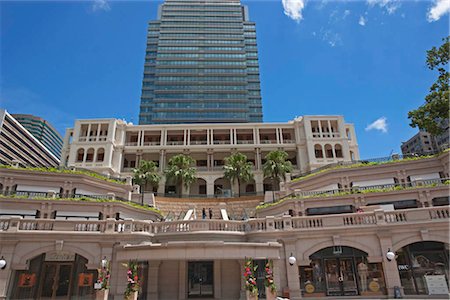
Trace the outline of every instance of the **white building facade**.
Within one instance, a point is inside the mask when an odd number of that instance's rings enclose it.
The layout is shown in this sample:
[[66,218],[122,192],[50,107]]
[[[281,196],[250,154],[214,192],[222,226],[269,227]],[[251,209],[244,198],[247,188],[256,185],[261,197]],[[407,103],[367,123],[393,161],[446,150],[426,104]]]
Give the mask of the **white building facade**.
[[[73,129],[67,129],[63,147],[61,165],[88,169],[113,176],[131,176],[132,169],[138,166],[140,160],[150,160],[157,163],[162,173],[171,157],[181,153],[189,155],[196,160],[197,180],[188,191],[183,191],[183,194],[213,196],[224,190],[232,190],[230,182],[223,177],[224,158],[236,152],[244,153],[254,165],[254,181],[241,185],[241,192],[250,194],[259,193],[272,189],[270,180],[264,179],[262,168],[267,154],[274,150],[285,150],[294,168],[293,174],[300,174],[328,164],[359,159],[358,145],[353,125],[345,123],[343,116],[305,116],[286,123],[257,123],[211,124],[141,125],[133,125],[122,120],[112,119],[77,120]],[[162,179],[158,187],[152,188],[155,192],[168,194],[175,193],[176,187]]]

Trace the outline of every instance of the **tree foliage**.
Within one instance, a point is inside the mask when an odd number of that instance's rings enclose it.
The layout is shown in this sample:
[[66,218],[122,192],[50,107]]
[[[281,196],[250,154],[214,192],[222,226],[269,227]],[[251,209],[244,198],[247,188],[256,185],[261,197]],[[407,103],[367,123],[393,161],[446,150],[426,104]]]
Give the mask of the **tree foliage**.
[[174,156],[169,160],[167,169],[165,170],[166,178],[169,180],[173,180],[176,182],[179,189],[179,195],[181,198],[183,184],[187,189],[194,182],[196,181],[196,170],[194,166],[196,161],[192,157],[182,154]]
[[134,169],[133,170],[133,180],[134,184],[141,186],[141,191],[147,183],[149,183],[153,186],[158,186],[159,183],[161,179],[161,177],[158,171],[158,167],[156,163],[152,161],[141,160],[138,168]]
[[241,153],[235,153],[225,158],[224,173],[225,178],[228,178],[233,184],[236,180],[238,184],[238,197],[240,197],[240,186],[242,182],[247,182],[253,179],[253,171],[252,173],[253,166],[252,162],[247,161],[247,156]]
[[437,80],[430,88],[430,93],[425,98],[425,103],[417,109],[409,112],[408,117],[411,121],[410,126],[417,127],[430,133],[436,135],[443,133],[445,131],[444,120],[448,120],[449,116],[449,85],[450,75],[447,67],[444,67],[449,63],[450,47],[450,36],[443,39],[444,43],[439,48],[433,47],[431,50],[427,51],[427,58],[426,62],[429,69],[438,71],[439,75]]
[[263,168],[264,177],[272,179],[277,186],[279,187],[280,180],[286,180],[286,174],[292,172],[293,168],[291,162],[287,160],[288,155],[285,151],[279,150],[275,150],[268,153],[265,157],[266,162],[264,163]]

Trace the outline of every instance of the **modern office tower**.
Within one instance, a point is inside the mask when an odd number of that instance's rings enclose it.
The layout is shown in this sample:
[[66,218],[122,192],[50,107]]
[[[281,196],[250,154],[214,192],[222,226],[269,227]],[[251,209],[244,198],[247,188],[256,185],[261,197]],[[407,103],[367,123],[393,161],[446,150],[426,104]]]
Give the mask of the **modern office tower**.
[[55,156],[43,142],[38,140],[36,137],[11,115],[6,110],[0,109],[0,164],[18,164],[22,166],[37,167],[57,167],[59,164],[59,157]]
[[59,158],[61,154],[61,150],[63,142],[61,135],[57,131],[49,122],[39,117],[33,115],[25,114],[12,114],[13,117],[24,127],[38,140],[46,147],[57,157]]
[[158,20],[149,22],[139,121],[140,124],[211,123],[223,123],[262,122],[262,110],[256,37],[255,23],[249,21],[248,9],[237,0],[167,0],[159,7]]

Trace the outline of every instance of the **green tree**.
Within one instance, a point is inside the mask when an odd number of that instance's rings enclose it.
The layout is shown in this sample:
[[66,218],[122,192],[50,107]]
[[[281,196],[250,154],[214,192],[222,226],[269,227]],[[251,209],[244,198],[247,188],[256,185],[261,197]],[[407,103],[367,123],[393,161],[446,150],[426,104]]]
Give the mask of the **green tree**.
[[158,167],[156,163],[152,161],[141,160],[138,168],[133,169],[133,183],[139,185],[142,193],[146,183],[150,183],[153,187],[158,185],[161,179],[161,177],[158,171]]
[[268,153],[265,157],[266,162],[264,163],[263,168],[264,177],[272,180],[274,187],[277,186],[279,188],[280,179],[285,180],[286,178],[286,173],[292,172],[292,166],[291,162],[287,160],[288,154],[284,151],[279,150],[275,150]]
[[169,180],[174,180],[179,188],[179,198],[182,194],[182,190],[183,184],[187,189],[196,179],[196,170],[194,166],[196,161],[192,157],[182,154],[180,154],[173,157],[169,160],[167,169],[165,171],[166,178]]
[[437,81],[431,86],[429,94],[425,98],[425,103],[417,109],[409,112],[408,117],[411,121],[410,126],[417,127],[434,135],[438,135],[445,132],[444,121],[449,119],[449,85],[450,75],[448,70],[445,66],[449,63],[450,41],[450,36],[443,39],[444,43],[439,48],[433,47],[431,50],[427,51],[427,58],[426,62],[429,69],[433,70],[437,69],[439,73]]
[[224,173],[225,178],[228,178],[233,185],[235,181],[237,181],[238,187],[238,197],[240,197],[240,186],[242,182],[247,182],[253,179],[253,174],[252,172],[253,166],[252,162],[247,161],[247,156],[241,153],[235,153],[225,158]]

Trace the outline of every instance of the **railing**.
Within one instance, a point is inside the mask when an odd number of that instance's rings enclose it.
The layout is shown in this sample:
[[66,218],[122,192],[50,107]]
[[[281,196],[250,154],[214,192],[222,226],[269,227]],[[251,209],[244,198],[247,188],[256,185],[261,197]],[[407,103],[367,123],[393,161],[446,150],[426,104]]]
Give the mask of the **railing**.
[[184,233],[189,232],[230,232],[251,233],[281,231],[300,231],[317,230],[329,228],[349,228],[389,226],[399,224],[421,224],[425,222],[443,222],[448,223],[450,219],[449,207],[429,207],[422,208],[391,211],[377,210],[372,212],[328,215],[295,217],[287,215],[280,217],[270,217],[241,221],[219,220],[197,220],[177,221],[155,222],[129,219],[123,220],[110,219],[97,221],[87,220],[26,219],[19,217],[0,218],[0,232],[52,231],[75,232],[106,233],[138,233],[151,235]]
[[[103,174],[87,169],[83,168],[67,167],[60,166],[54,167],[40,167],[36,168],[36,166],[31,165],[27,165],[20,163],[21,167],[26,168],[24,169],[30,168],[31,171],[42,171],[52,173],[58,173],[58,171],[71,171],[75,172],[79,171],[83,173],[88,176],[90,176],[101,177],[105,179],[109,179],[118,181],[125,182],[127,178],[116,177]],[[14,167],[10,167],[11,170],[14,170]],[[6,165],[2,163],[0,166],[4,166]],[[75,162],[80,164],[83,162]]]
[[96,194],[98,195],[93,194],[87,195],[89,194],[71,194],[59,193],[51,191],[46,192],[36,191],[6,191],[2,190],[4,191],[0,191],[0,195],[8,197],[9,196],[16,198],[34,199],[35,198],[61,198],[66,199],[73,198],[78,199],[82,198],[102,200],[106,199],[111,200],[117,200],[127,202],[129,202],[129,200],[116,196],[113,194]]
[[[381,163],[392,161],[400,161],[404,159],[419,157],[413,154],[402,155],[396,154],[392,155],[387,157],[373,158],[358,160],[346,161],[342,161],[335,163],[328,164],[310,171],[302,173],[292,177],[292,179],[299,178],[312,174],[319,172],[323,170],[341,166],[348,166],[358,164]],[[433,151],[426,154],[431,155],[437,154],[442,152],[440,151]],[[322,159],[325,157],[321,157]]]
[[392,184],[383,184],[359,187],[355,186],[351,188],[347,189],[338,189],[318,191],[303,191],[297,190],[294,192],[285,196],[280,199],[294,198],[292,197],[298,198],[323,197],[321,196],[328,197],[334,195],[338,196],[343,195],[355,194],[367,192],[378,192],[385,192],[397,190],[402,190],[410,188],[417,188],[431,186],[448,186],[450,178],[434,178],[436,179],[418,180],[401,184],[396,183]]

